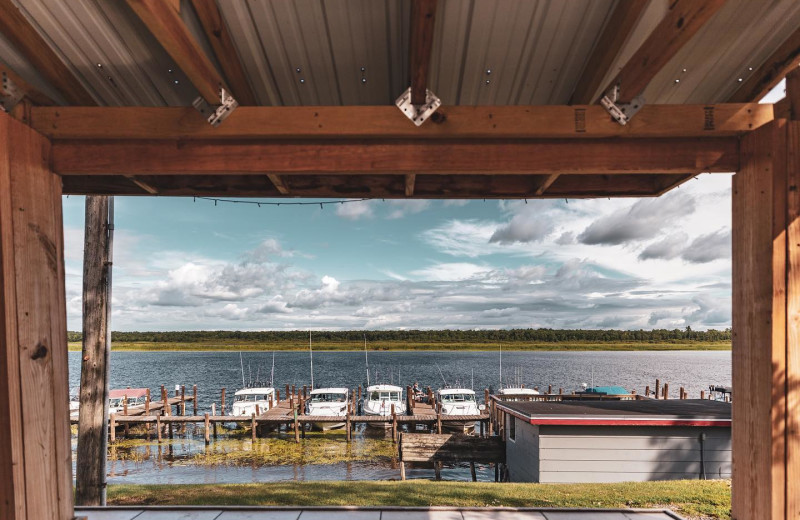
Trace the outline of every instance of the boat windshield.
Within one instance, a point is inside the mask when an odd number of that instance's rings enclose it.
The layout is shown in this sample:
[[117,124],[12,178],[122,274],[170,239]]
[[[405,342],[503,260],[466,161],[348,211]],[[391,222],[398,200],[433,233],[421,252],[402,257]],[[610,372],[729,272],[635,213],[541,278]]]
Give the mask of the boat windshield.
[[400,401],[400,392],[393,392],[383,391],[379,392],[374,390],[370,395],[370,400],[375,401]]
[[342,393],[320,393],[318,394],[314,394],[311,398],[311,402],[346,402],[346,395]]
[[246,402],[265,401],[269,401],[269,395],[253,394],[243,394],[241,395],[236,395],[234,402]]
[[[123,407],[125,398],[119,397],[121,398],[109,398],[109,407]],[[143,401],[133,397],[129,397],[127,400],[128,407],[129,406],[137,405],[143,403]]]
[[443,394],[441,397],[442,402],[446,403],[467,402],[475,402],[475,396],[471,394]]

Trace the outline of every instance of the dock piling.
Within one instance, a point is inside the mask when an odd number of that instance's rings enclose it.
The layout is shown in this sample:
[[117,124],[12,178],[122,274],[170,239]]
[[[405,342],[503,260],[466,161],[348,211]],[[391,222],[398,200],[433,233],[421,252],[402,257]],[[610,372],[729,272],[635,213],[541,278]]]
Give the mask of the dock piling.
[[181,385],[180,390],[180,401],[181,415],[184,416],[186,415],[186,410],[185,389],[185,385]]
[[252,414],[251,415],[251,427],[252,441],[255,442],[256,440],[256,414],[254,413]]
[[397,437],[397,418],[395,404],[391,404],[392,427],[391,433],[392,435],[392,443],[396,445]]
[[475,464],[474,462],[470,462],[470,470],[472,481],[473,482],[477,482],[477,478]]
[[204,415],[204,433],[205,445],[209,445],[210,443],[210,426],[209,413],[206,412]]
[[[126,394],[124,397],[123,395],[123,415],[128,416],[128,398]],[[129,433],[129,425],[125,422],[124,429],[124,433],[125,437],[128,437]]]
[[226,402],[225,404],[226,389],[223,387],[221,390],[221,411],[222,415],[226,415]]
[[198,410],[197,387],[197,384],[193,385],[193,415],[197,416]]
[[650,395],[650,387],[648,384],[645,389],[645,397],[649,397]]
[[658,399],[660,398],[660,389],[661,391],[660,384],[660,380],[658,379],[656,379],[655,386],[655,398]]
[[663,388],[663,399],[667,400],[669,398],[669,394],[668,387],[669,387],[668,383],[664,383]]
[[168,401],[167,391],[164,385],[161,385],[161,405],[162,415],[170,415],[169,405],[167,405]]
[[156,422],[157,440],[159,444],[162,442],[162,434],[161,419],[161,415],[157,415],[156,418]]
[[116,439],[116,414],[111,412],[109,420],[109,427],[110,443],[115,443]]

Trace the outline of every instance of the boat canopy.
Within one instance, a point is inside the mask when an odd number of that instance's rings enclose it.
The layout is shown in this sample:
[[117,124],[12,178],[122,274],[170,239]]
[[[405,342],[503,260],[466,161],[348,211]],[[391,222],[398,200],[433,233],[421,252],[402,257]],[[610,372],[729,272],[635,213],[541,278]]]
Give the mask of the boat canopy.
[[626,395],[631,393],[623,387],[614,385],[610,386],[597,386],[589,388],[580,393],[590,393],[612,395]]
[[264,387],[255,387],[253,388],[247,388],[236,391],[235,394],[236,396],[243,395],[270,394],[272,394],[275,392],[274,388]]
[[380,391],[389,391],[402,392],[403,390],[401,387],[393,385],[383,384],[378,385],[374,385],[367,387],[366,392]]
[[143,388],[129,389],[113,389],[109,391],[109,399],[120,399],[126,396],[129,400],[132,399],[143,397],[147,394],[147,389]]
[[325,394],[348,394],[348,388],[319,388],[310,392],[310,395]]
[[456,394],[469,394],[474,395],[475,393],[472,389],[455,388],[449,388],[445,389],[441,389],[437,391],[441,395]]

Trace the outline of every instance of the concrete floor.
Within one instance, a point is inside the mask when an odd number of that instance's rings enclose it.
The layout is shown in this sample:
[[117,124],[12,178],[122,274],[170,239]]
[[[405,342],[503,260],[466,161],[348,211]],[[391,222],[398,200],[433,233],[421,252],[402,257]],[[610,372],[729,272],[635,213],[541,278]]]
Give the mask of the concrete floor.
[[583,510],[475,508],[364,508],[352,507],[332,508],[212,507],[149,507],[129,508],[110,507],[106,508],[76,508],[77,519],[84,517],[88,520],[682,520],[676,513],[660,510]]

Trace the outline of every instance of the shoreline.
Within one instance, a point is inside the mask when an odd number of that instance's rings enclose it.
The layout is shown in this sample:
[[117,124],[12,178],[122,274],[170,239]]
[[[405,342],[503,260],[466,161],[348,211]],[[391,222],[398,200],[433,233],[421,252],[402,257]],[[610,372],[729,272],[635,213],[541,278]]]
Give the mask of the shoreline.
[[[627,352],[706,351],[731,351],[730,342],[677,342],[675,343],[533,343],[503,344],[502,351],[509,352]],[[273,344],[244,343],[238,344],[205,343],[153,342],[113,342],[111,351],[146,352],[268,352],[293,352],[307,351],[308,346],[293,343]],[[411,344],[400,342],[387,342],[381,345],[370,345],[369,352],[500,352],[498,344],[458,343]],[[322,343],[314,345],[314,352],[362,352],[362,349],[335,343]],[[68,342],[68,350],[72,352],[81,352],[81,342]]]

